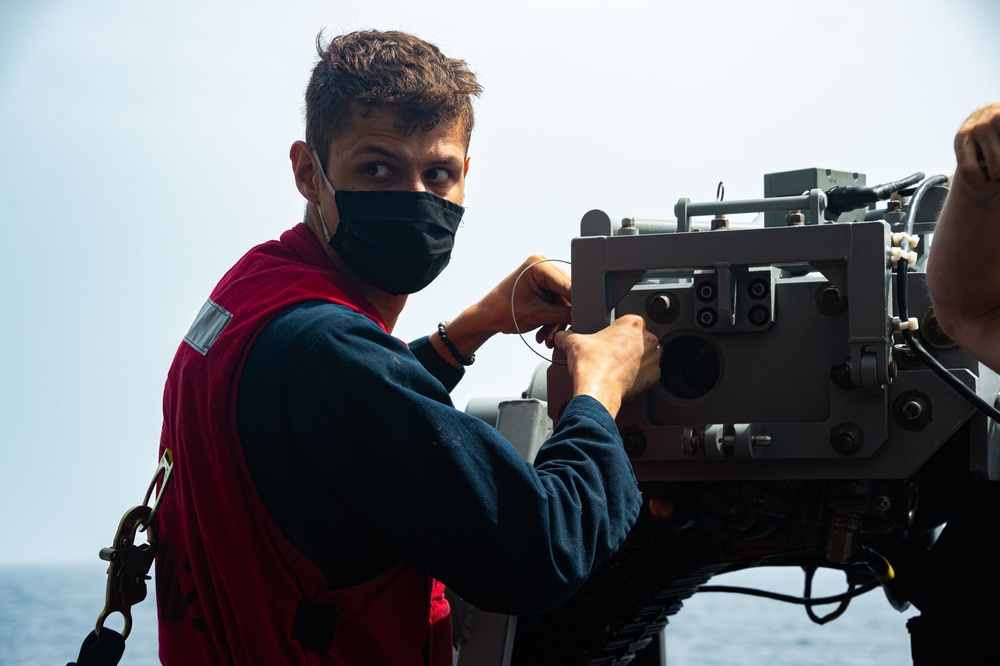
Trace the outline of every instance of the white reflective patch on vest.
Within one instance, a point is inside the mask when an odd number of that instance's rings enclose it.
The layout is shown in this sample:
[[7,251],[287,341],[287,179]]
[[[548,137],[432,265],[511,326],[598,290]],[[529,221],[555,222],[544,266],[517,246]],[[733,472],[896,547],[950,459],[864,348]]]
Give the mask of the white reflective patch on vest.
[[206,355],[211,346],[221,334],[232,318],[232,314],[217,304],[208,299],[197,316],[184,339],[187,343],[200,353]]

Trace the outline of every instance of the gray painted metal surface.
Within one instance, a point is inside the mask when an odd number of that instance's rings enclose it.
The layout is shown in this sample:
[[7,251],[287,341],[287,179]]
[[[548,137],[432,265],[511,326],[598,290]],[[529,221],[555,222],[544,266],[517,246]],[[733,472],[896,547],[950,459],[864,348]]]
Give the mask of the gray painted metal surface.
[[[1000,479],[997,438],[985,418],[928,369],[907,355],[893,326],[892,224],[900,219],[866,221],[864,209],[840,216],[845,222],[688,232],[690,215],[806,208],[813,203],[812,219],[822,219],[823,200],[814,191],[801,196],[696,204],[680,200],[676,225],[637,223],[633,234],[581,236],[572,241],[574,331],[594,333],[624,314],[641,315],[665,348],[661,382],[640,399],[622,407],[618,421],[640,480],[660,480],[908,478],[951,436],[968,421],[980,439],[973,444],[972,467]],[[948,343],[938,348],[922,334],[935,324],[920,265],[908,275],[908,313],[922,322],[919,334],[947,368],[992,404],[1000,387],[997,375]],[[864,175],[815,169],[773,174],[765,179],[772,191],[818,183],[864,184]],[[548,381],[550,412],[555,419],[572,392],[564,368],[551,366]],[[602,211],[589,211],[580,225],[583,233],[601,232],[614,226]]]

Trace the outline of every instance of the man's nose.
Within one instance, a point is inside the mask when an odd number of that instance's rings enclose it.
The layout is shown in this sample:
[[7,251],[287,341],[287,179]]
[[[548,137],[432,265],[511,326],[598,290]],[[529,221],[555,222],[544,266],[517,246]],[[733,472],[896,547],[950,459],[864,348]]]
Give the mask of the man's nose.
[[423,173],[418,171],[419,172],[407,173],[405,178],[401,179],[401,189],[423,192],[428,190],[423,178]]
[[409,185],[408,189],[412,191],[423,192],[427,191],[426,185],[422,179],[416,179]]

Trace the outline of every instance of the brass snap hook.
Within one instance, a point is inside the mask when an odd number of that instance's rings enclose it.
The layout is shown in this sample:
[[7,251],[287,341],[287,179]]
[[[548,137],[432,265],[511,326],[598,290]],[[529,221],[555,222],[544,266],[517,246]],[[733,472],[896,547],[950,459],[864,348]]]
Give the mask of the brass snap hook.
[[123,640],[128,636],[132,625],[131,606],[144,600],[147,594],[146,581],[151,578],[147,575],[160,545],[153,540],[155,529],[147,530],[147,542],[136,547],[135,537],[141,526],[150,526],[151,512],[150,507],[143,505],[131,508],[122,518],[112,546],[108,548],[102,548],[99,554],[100,558],[109,562],[106,592],[106,604],[99,616],[95,628],[95,635],[99,635],[106,619],[111,613],[120,612],[124,618]]
[[153,499],[150,514],[141,526],[141,530],[145,530],[155,517],[164,490],[172,474],[173,468],[171,451],[167,448],[163,454],[155,471],[143,500],[143,504],[148,506],[158,481],[162,478],[159,491]]

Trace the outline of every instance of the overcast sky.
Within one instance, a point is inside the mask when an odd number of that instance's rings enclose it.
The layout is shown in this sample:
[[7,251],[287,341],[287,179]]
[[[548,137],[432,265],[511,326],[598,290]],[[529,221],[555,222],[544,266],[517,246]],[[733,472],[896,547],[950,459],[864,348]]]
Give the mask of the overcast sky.
[[[123,1],[0,0],[0,379],[0,562],[91,560],[110,542],[123,510],[141,501],[157,458],[162,387],[174,350],[216,281],[250,246],[275,237],[301,218],[303,202],[293,183],[287,148],[303,135],[302,94],[315,58],[314,37],[370,27],[411,31],[468,62],[484,86],[472,142],[466,214],[451,265],[434,285],[412,298],[395,331],[403,340],[421,336],[474,301],[533,252],[566,260],[582,214],[597,207],[619,217],[671,218],[676,199],[711,200],[722,180],[729,200],[763,196],[763,174],[812,166],[865,172],[870,183],[953,169],[951,142],[958,125],[975,108],[1000,98],[1000,8],[989,0],[860,2],[514,2],[452,5],[405,2]],[[461,409],[473,397],[519,395],[540,360],[514,337],[489,342],[453,397]]]

